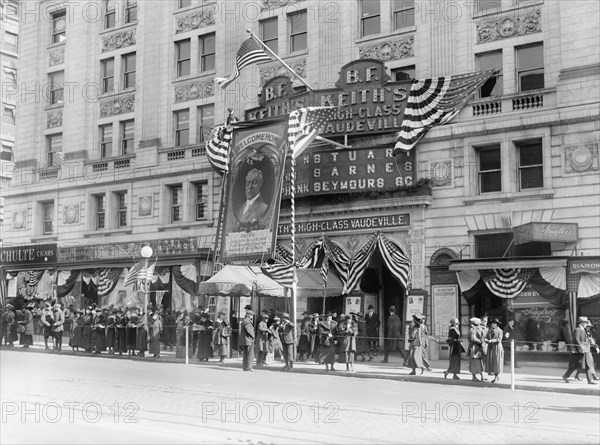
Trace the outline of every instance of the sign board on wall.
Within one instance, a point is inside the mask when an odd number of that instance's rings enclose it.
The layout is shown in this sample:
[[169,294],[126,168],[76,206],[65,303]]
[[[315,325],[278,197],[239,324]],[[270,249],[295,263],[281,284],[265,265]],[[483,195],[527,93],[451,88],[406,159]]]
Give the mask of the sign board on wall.
[[416,314],[423,314],[424,302],[424,295],[410,295],[407,297],[406,316],[406,321],[412,321],[412,316]]
[[28,245],[18,245],[0,248],[0,262],[3,266],[22,265],[40,265],[58,262],[57,261],[57,244],[30,244]]
[[[325,232],[329,233],[339,231],[367,229],[373,230],[394,227],[405,227],[410,225],[410,213],[403,213],[400,214],[363,217],[351,217],[339,219],[331,219],[325,220],[311,219],[305,222],[300,221],[296,221],[296,234],[317,233],[321,233]],[[278,235],[285,235],[291,233],[291,224],[279,224],[278,229]]]
[[345,300],[346,305],[345,309],[345,313],[348,314],[351,312],[357,313],[361,311],[361,305],[362,299],[361,297],[353,296],[348,296]]
[[432,334],[438,337],[445,337],[449,323],[452,318],[458,318],[458,285],[432,285],[432,309],[433,315]]
[[518,226],[513,228],[514,236],[514,244],[518,245],[530,242],[544,242],[559,243],[576,242],[578,239],[578,227],[576,223],[549,223],[534,222]]

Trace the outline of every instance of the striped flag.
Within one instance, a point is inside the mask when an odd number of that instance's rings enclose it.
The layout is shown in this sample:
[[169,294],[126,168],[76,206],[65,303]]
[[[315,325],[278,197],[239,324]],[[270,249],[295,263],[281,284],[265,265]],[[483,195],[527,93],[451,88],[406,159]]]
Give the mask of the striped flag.
[[428,130],[435,126],[445,124],[455,117],[471,98],[472,93],[476,92],[489,78],[498,74],[499,70],[493,69],[485,71],[453,76],[449,76],[423,80],[414,80],[411,87],[401,128],[397,135],[397,141],[395,147],[395,153],[411,150],[425,135]]
[[271,57],[266,53],[258,42],[252,37],[250,37],[242,43],[238,51],[233,72],[227,78],[215,78],[215,82],[222,88],[224,88],[228,85],[240,75],[240,71],[245,67],[252,64],[264,61],[270,61]]
[[123,286],[125,287],[133,284],[137,282],[138,276],[138,275],[142,269],[143,271],[144,265],[144,260],[137,262],[134,266],[129,269],[124,280]]
[[537,269],[527,268],[515,268],[513,269],[488,269],[480,270],[481,278],[492,293],[502,298],[514,298],[522,291],[529,282]]
[[233,129],[231,126],[223,126],[215,130],[215,135],[206,143],[206,151],[208,159],[211,165],[216,172],[221,175],[228,171],[229,156],[229,152]]
[[329,269],[329,258],[326,252],[325,254],[321,268],[320,273],[323,280],[323,287],[326,288],[327,286],[328,277]]
[[99,297],[105,296],[109,294],[113,291],[116,286],[123,269],[121,268],[102,268],[97,271],[98,284],[97,287],[97,292]]
[[261,271],[275,281],[281,285],[285,287],[291,288],[293,284],[293,264],[276,263],[274,264],[268,264],[264,266],[261,266]]
[[152,281],[152,280],[157,262],[157,258],[156,256],[155,262],[141,273],[140,274],[139,279],[145,281]]
[[410,262],[407,256],[402,251],[400,247],[385,236],[383,233],[379,233],[378,246],[384,262],[388,269],[392,274],[402,285],[407,290],[409,290],[409,282]]
[[329,121],[336,119],[338,109],[335,107],[308,107],[293,111],[289,114],[288,131],[288,142],[294,159],[301,155],[302,153],[318,135],[324,131]]
[[343,293],[348,294],[355,288],[367,267],[376,246],[378,235],[374,234],[367,241],[353,257],[349,267],[347,280],[345,281]]

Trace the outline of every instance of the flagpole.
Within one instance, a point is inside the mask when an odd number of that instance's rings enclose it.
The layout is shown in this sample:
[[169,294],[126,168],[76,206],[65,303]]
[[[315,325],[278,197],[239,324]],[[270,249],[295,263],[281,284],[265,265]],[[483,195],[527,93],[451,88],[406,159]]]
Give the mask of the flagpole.
[[295,160],[293,154],[291,156],[291,165],[290,169],[291,177],[291,190],[290,194],[291,212],[290,216],[291,222],[291,233],[292,255],[292,269],[293,273],[292,290],[292,321],[295,327],[296,324],[297,290],[297,270],[296,265],[295,242]]
[[255,41],[257,41],[270,56],[275,58],[278,61],[297,78],[310,90],[313,91],[313,88],[299,75],[286,63],[278,56],[263,42],[249,29],[245,31],[247,31]]

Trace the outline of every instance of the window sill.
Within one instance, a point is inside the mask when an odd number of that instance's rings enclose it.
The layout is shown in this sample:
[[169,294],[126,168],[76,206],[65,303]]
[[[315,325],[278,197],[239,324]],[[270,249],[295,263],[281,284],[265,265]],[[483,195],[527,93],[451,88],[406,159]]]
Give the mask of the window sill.
[[41,235],[34,237],[31,238],[31,242],[34,243],[46,241],[58,241],[58,236],[53,234],[49,234],[51,235]]
[[407,27],[394,30],[389,34],[386,35],[387,38],[392,37],[401,36],[405,37],[409,34],[415,33],[416,31],[416,26],[407,26]]
[[64,108],[64,102],[60,102],[62,103],[51,104],[47,105],[44,109],[46,111],[50,111]]
[[207,78],[214,77],[216,74],[216,70],[212,70],[193,75],[189,75],[183,76],[173,79],[172,83],[175,84],[182,83],[195,80],[206,80]]
[[302,56],[305,56],[309,54],[309,50],[308,49],[304,49],[302,50],[298,50],[293,52],[289,52],[287,56],[284,57],[289,58],[290,58]]
[[86,238],[108,236],[123,234],[132,234],[132,228],[121,228],[119,229],[98,229],[92,232],[84,232],[82,237]]
[[[54,43],[50,43],[47,47],[48,51],[49,50],[55,49],[62,46],[66,46],[66,39],[65,41]],[[64,64],[64,63],[65,62],[61,63]]]
[[540,199],[551,199],[554,195],[554,189],[531,189],[527,191],[502,193],[503,192],[498,192],[475,196],[463,199],[464,205],[469,205],[481,203],[498,202],[510,202],[523,200]]
[[99,32],[100,37],[101,36],[107,34],[109,34],[113,32],[126,30],[126,28],[131,28],[135,27],[138,23],[138,21],[134,21],[136,22],[127,23],[117,24],[113,27],[105,29]]
[[158,226],[157,228],[159,232],[173,230],[188,230],[192,228],[209,228],[214,226],[212,221],[207,220],[205,221],[196,221],[190,222],[174,223]]

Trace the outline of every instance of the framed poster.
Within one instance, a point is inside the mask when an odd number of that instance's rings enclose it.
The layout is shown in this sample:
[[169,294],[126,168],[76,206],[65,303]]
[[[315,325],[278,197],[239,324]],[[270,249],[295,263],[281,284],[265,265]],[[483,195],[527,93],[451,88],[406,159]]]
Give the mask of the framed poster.
[[406,316],[406,321],[411,321],[413,315],[418,314],[423,314],[424,302],[424,295],[410,295],[407,297]]
[[276,238],[285,160],[287,149],[287,121],[236,130],[233,135],[230,162],[230,171],[227,177],[222,246],[222,261],[234,261],[260,259],[273,253]]
[[362,299],[361,297],[353,296],[349,296],[345,298],[346,307],[345,308],[345,314],[349,314],[351,312],[357,313],[360,312]]
[[446,336],[449,324],[452,318],[458,318],[458,285],[432,285],[432,307],[433,317],[432,330],[431,334],[440,338]]
[[226,314],[225,319],[225,320],[229,321],[230,319],[231,312],[230,305],[231,297],[225,296],[217,296],[216,303],[215,311],[214,316],[216,320],[216,318],[217,314],[222,311]]

